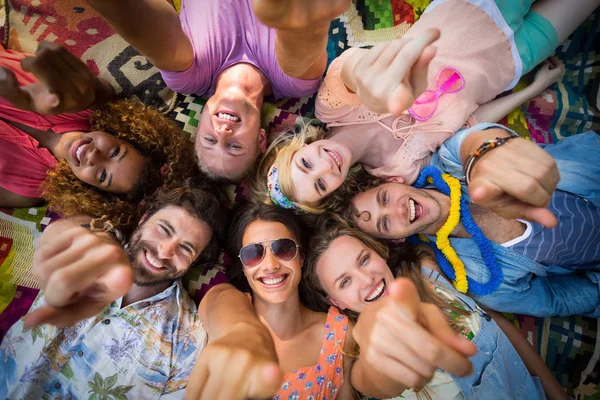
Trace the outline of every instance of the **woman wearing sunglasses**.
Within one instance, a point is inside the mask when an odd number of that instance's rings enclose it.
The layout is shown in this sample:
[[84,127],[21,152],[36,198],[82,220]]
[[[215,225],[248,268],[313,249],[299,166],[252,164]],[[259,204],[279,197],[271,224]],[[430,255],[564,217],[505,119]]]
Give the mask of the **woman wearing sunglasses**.
[[231,283],[243,292],[248,293],[259,319],[268,329],[274,342],[280,367],[285,374],[283,383],[275,398],[280,399],[288,398],[343,399],[352,398],[352,387],[373,396],[379,396],[395,389],[380,381],[378,387],[372,387],[372,383],[376,378],[360,358],[352,366],[353,356],[356,352],[351,333],[353,325],[334,307],[330,307],[327,312],[314,312],[304,305],[304,288],[302,282],[302,272],[305,255],[305,242],[307,229],[293,213],[280,208],[263,204],[250,204],[236,211],[233,221],[228,242],[228,251],[234,260],[228,271]]
[[[354,329],[354,337],[358,337],[361,348],[368,347],[372,351],[366,356],[377,358],[376,368],[395,379],[412,380],[412,388],[401,394],[403,399],[419,399],[419,391],[425,391],[425,398],[446,399],[545,399],[567,399],[566,394],[534,349],[508,321],[498,314],[485,312],[470,298],[456,291],[440,272],[436,262],[426,250],[406,245],[389,250],[384,244],[338,220],[324,220],[310,243],[310,251],[305,265],[304,276],[311,308],[320,309],[335,305],[353,320],[359,319]],[[435,334],[439,324],[432,316],[437,314],[452,325],[453,329],[477,347],[469,359],[473,366],[473,373],[463,377],[457,377],[448,370],[436,369],[438,363],[443,357],[430,356],[431,347],[439,344]],[[408,296],[426,304],[420,311],[412,313],[413,318],[402,318],[400,300]],[[397,277],[407,277],[415,286],[408,285]],[[428,332],[422,332],[423,325]]]
[[[353,48],[346,51],[331,64],[317,96],[316,116],[328,125],[330,133],[326,140],[312,140],[311,135],[283,136],[265,154],[257,178],[258,198],[289,208],[298,208],[310,213],[320,213],[326,209],[324,199],[342,184],[355,163],[362,163],[373,176],[412,184],[440,145],[466,124],[472,127],[479,122],[496,122],[522,103],[536,96],[559,79],[562,70],[555,60],[546,61],[536,73],[532,84],[519,92],[494,100],[497,95],[515,86],[521,76],[546,59],[595,8],[599,1],[540,0],[531,5],[531,0],[512,2],[488,0],[437,0],[432,2],[419,19],[400,40],[377,45],[370,49]],[[461,148],[467,155],[493,136],[492,132]],[[270,186],[282,188],[280,193],[267,192],[267,178],[274,165],[277,170],[277,184],[269,182]]]

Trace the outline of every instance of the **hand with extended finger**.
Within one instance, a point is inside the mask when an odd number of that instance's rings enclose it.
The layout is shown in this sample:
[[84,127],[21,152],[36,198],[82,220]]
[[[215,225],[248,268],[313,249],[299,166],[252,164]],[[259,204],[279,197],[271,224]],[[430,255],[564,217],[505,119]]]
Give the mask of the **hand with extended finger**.
[[253,8],[256,16],[262,23],[268,26],[283,30],[304,30],[318,28],[324,26],[328,27],[330,22],[345,12],[351,4],[351,0],[253,0]]
[[564,67],[560,60],[555,57],[551,57],[543,62],[541,66],[535,74],[532,85],[536,86],[540,92],[553,84],[559,80],[562,75],[564,71]]
[[50,229],[52,225],[46,230],[40,239],[34,258],[34,265],[32,271],[39,280],[47,305],[37,309],[26,317],[25,323],[27,327],[33,327],[43,323],[48,323],[58,326],[70,325],[82,319],[92,317],[100,312],[113,301],[126,294],[133,282],[133,273],[127,255],[119,243],[108,234],[92,232],[76,224],[71,224],[67,221],[58,221],[61,227]]
[[10,101],[15,107],[44,114],[50,114],[54,115],[66,112],[72,113],[84,110],[92,106],[96,100],[97,93],[106,93],[112,89],[95,77],[84,63],[59,44],[43,41],[39,43],[34,57],[29,57],[21,60],[21,65],[24,71],[32,73],[39,82],[19,87],[17,80],[13,72],[3,67],[0,73],[0,95]]
[[354,80],[354,84],[350,82],[349,88],[355,91],[362,102],[371,110],[378,113],[389,113],[399,116],[412,105],[414,101],[427,87],[427,77],[429,64],[435,55],[435,49],[432,45],[439,37],[439,31],[431,28],[416,38],[404,38],[388,43],[378,44],[372,48],[353,65],[350,81]]
[[[420,388],[430,381],[436,368],[440,367],[457,376],[468,376],[472,371],[472,366],[468,358],[476,353],[475,346],[459,334],[453,331],[437,306],[420,302],[415,285],[406,278],[399,278],[388,286],[388,296],[369,306],[362,312],[353,331],[353,336],[360,347],[360,358],[378,373],[400,384],[400,392],[407,388]],[[386,393],[391,398],[401,393]]]
[[538,222],[546,227],[554,227],[557,223],[557,219],[547,208],[553,193],[557,186],[560,176],[555,160],[546,152],[535,143],[521,138],[515,138],[505,144],[482,155],[473,168],[470,175],[469,193],[472,201],[476,204],[489,209],[506,218],[518,218]]
[[272,341],[254,332],[250,326],[248,329],[242,328],[231,332],[217,340],[208,344],[202,351],[192,373],[186,391],[185,398],[189,400],[195,399],[210,400],[235,400],[272,398],[282,384],[283,374],[279,367],[276,353]]

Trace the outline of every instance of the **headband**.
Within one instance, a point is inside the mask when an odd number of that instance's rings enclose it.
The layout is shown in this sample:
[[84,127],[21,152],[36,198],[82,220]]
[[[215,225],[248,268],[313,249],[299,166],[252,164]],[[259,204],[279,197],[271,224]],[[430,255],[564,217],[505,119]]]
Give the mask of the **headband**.
[[278,171],[278,164],[274,163],[269,170],[267,177],[268,190],[270,198],[272,202],[282,208],[286,209],[297,210],[297,206],[284,195],[281,190],[279,182]]

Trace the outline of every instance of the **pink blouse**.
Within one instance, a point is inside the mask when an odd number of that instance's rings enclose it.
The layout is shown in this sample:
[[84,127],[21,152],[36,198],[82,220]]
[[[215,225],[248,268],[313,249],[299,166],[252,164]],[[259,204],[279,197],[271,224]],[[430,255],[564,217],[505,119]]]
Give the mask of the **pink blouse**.
[[473,125],[478,123],[472,115],[479,106],[492,100],[500,93],[515,85],[520,75],[520,61],[514,58],[514,39],[501,28],[506,24],[493,0],[478,0],[476,5],[467,0],[438,1],[430,6],[417,22],[404,35],[408,38],[416,37],[428,28],[439,28],[442,34],[436,44],[437,52],[430,64],[428,73],[429,89],[435,90],[435,83],[438,72],[445,66],[452,66],[462,74],[465,80],[465,87],[460,92],[453,94],[444,94],[439,97],[436,111],[432,118],[422,122],[414,120],[408,113],[397,118],[389,114],[380,114],[372,112],[362,104],[357,95],[348,91],[340,76],[343,63],[356,49],[347,50],[331,64],[318,93],[316,104],[316,116],[328,125],[334,135],[341,130],[353,130],[358,138],[364,129],[371,129],[383,134],[392,134],[395,139],[401,142],[397,152],[388,164],[366,169],[373,175],[384,178],[401,177],[407,183],[412,184],[416,179],[420,170],[429,163],[431,154],[456,131],[466,125]]
[[[91,111],[88,110],[74,114],[63,114],[55,116],[41,115],[37,113],[16,108],[4,98],[0,98],[0,187],[20,195],[30,197],[40,197],[40,186],[46,178],[47,171],[55,167],[57,162],[48,149],[38,147],[39,143],[31,136],[6,121],[15,121],[42,131],[51,130],[58,134],[73,131],[91,131],[90,121]],[[12,50],[5,50],[0,44],[0,66],[13,70],[20,86],[26,85],[37,81],[33,75],[22,70],[20,64],[20,60],[30,55]]]

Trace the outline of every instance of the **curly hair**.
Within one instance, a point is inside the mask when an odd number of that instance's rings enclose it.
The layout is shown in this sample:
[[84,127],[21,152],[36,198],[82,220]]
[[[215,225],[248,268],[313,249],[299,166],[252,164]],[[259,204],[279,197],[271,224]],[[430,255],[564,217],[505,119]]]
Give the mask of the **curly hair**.
[[[330,305],[317,273],[317,265],[319,261],[335,239],[345,236],[350,236],[362,242],[385,260],[394,277],[404,276],[408,278],[416,285],[421,301],[435,305],[448,312],[455,312],[461,315],[467,315],[464,310],[449,303],[428,287],[427,282],[421,275],[420,268],[420,259],[430,258],[425,252],[408,243],[401,243],[390,248],[384,243],[353,227],[336,214],[324,214],[319,220],[313,236],[309,244],[309,252],[303,268],[302,278],[308,302],[307,307],[317,311],[322,311]],[[358,313],[351,310],[342,310],[351,320],[356,321],[358,317]],[[459,328],[456,324],[448,319],[449,323],[455,328]]]
[[146,158],[146,166],[132,191],[123,194],[105,192],[77,179],[66,160],[61,160],[56,168],[50,171],[42,187],[43,196],[53,210],[64,217],[79,215],[87,215],[95,219],[105,215],[122,230],[128,232],[133,228],[135,212],[139,202],[147,196],[151,196],[159,187],[175,188],[181,185],[185,178],[192,177],[204,181],[195,163],[193,144],[182,133],[180,128],[170,119],[151,107],[144,105],[138,98],[131,98],[105,104],[94,111],[91,117],[92,130],[106,132],[128,142]]

